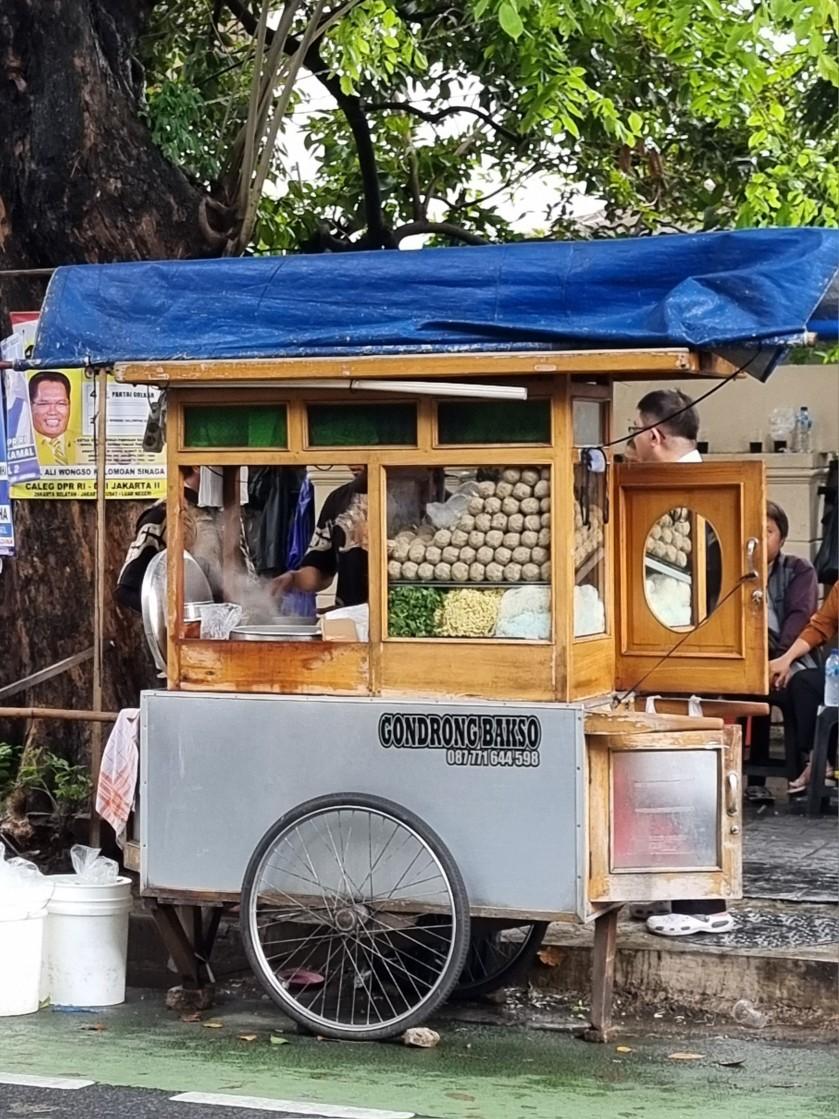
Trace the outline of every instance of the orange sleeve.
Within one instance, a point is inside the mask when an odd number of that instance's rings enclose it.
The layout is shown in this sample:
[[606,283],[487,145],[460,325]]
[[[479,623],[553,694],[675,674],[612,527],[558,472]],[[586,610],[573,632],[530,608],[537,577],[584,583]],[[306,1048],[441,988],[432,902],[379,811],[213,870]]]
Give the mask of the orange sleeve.
[[811,618],[808,624],[799,636],[809,645],[811,649],[821,646],[835,637],[839,628],[839,581],[833,587],[822,606]]

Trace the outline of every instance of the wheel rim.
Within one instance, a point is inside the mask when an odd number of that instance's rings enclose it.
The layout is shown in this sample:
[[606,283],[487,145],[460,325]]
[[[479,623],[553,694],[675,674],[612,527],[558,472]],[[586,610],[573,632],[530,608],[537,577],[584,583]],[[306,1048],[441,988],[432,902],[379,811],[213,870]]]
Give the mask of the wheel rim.
[[457,994],[465,994],[471,989],[491,984],[496,977],[502,977],[513,970],[518,961],[532,949],[534,936],[537,926],[532,923],[524,923],[519,926],[483,933],[473,933],[465,963],[456,987]]
[[414,828],[387,812],[349,804],[311,812],[278,833],[256,867],[247,915],[255,962],[264,981],[291,1014],[317,1031],[318,1026],[347,1032],[390,1031],[427,1004],[439,1001],[439,992],[449,978],[459,928],[453,888],[438,855]]

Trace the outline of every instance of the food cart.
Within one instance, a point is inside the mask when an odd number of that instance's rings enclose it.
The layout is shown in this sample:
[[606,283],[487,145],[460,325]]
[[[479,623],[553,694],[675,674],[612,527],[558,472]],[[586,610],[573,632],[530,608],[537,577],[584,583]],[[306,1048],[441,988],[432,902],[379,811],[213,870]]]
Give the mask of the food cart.
[[[616,462],[612,382],[697,378],[697,393],[746,369],[764,375],[806,324],[825,290],[831,243],[819,230],[664,238],[610,245],[528,245],[339,257],[122,265],[60,270],[47,294],[36,356],[113,364],[116,380],[164,389],[168,468],[165,687],[142,694],[141,770],[136,847],[141,889],[186,980],[203,983],[222,907],[238,906],[248,959],[273,1001],[305,1027],[327,1037],[385,1038],[425,1019],[454,989],[474,993],[500,983],[537,946],[549,921],[595,921],[592,1031],[602,1039],[609,1027],[617,911],[624,902],[740,896],[740,732],[710,710],[689,716],[686,696],[766,695],[764,469],[760,463],[637,465]],[[368,595],[360,610],[324,613],[308,625],[272,617],[241,567],[241,472],[259,467],[304,469],[323,492],[348,464],[357,471],[344,534],[367,553]],[[180,476],[184,466],[214,467],[223,477],[217,598],[242,608],[233,631],[212,631],[187,604],[206,595],[181,557],[195,549]],[[644,693],[676,695],[685,714],[648,714],[634,707]],[[785,266],[807,243],[807,281]],[[705,551],[716,548],[719,571],[709,586]],[[695,310],[700,287],[711,305]]]

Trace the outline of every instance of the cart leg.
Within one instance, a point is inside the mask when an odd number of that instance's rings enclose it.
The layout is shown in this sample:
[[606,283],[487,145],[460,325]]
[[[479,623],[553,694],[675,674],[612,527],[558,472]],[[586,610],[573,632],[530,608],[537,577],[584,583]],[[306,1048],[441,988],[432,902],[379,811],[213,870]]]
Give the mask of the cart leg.
[[174,906],[150,900],[147,904],[163,941],[181,977],[181,986],[171,988],[167,994],[167,1005],[170,1009],[189,1010],[207,1009],[213,1003],[213,988],[207,960],[218,925],[218,918],[213,913],[206,931],[200,907],[192,907],[192,937],[188,935]]
[[612,1013],[618,919],[620,907],[616,907],[596,918],[592,964],[591,1026],[584,1034],[585,1040],[602,1043],[607,1041],[612,1025]]

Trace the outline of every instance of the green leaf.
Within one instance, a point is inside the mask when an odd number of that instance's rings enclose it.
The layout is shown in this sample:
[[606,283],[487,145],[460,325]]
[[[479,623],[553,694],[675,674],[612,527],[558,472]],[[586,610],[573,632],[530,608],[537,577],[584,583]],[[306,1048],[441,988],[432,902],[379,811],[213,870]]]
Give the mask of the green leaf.
[[643,118],[636,112],[630,112],[628,119],[629,125],[635,135],[640,135],[643,128]]
[[511,0],[502,0],[498,13],[499,24],[506,34],[516,42],[524,31],[524,26],[516,6]]

